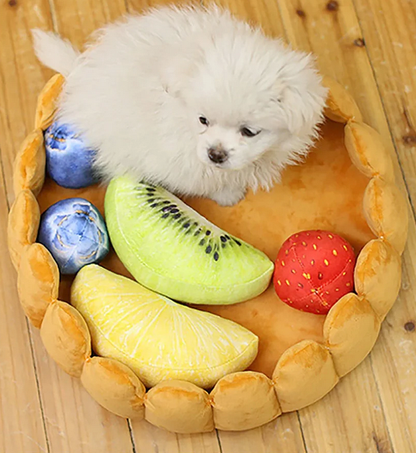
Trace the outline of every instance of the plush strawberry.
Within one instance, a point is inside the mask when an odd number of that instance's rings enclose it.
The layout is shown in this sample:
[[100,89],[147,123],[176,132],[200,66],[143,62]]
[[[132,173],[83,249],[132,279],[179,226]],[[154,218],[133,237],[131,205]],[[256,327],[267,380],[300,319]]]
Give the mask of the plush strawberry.
[[317,314],[326,314],[335,303],[344,295],[353,291],[353,274],[355,263],[355,256],[352,246],[343,238],[333,233],[325,231],[314,230],[301,232],[293,235],[286,240],[278,253],[273,280],[276,292],[281,300],[294,308],[304,311]]

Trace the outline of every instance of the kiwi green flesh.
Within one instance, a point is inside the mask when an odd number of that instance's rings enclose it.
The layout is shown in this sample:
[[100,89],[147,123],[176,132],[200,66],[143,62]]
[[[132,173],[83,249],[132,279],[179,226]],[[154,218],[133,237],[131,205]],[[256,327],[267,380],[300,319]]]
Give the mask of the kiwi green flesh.
[[273,269],[273,264],[265,254],[239,239],[234,237],[217,227],[173,195],[162,188],[145,183],[138,183],[129,177],[123,176],[113,180],[108,187],[105,199],[105,212],[107,225],[112,244],[119,258],[138,282],[159,293],[179,301],[197,304],[231,304],[250,299],[264,291],[269,283]]

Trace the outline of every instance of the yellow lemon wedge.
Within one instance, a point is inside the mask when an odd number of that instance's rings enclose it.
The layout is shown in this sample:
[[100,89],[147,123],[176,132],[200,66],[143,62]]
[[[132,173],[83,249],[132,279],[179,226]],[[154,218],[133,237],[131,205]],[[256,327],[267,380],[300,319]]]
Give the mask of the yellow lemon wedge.
[[95,352],[104,357],[115,358],[127,365],[136,373],[146,386],[151,387],[164,380],[175,379],[183,379],[205,388],[210,388],[222,377],[230,373],[243,370],[249,366],[257,355],[258,347],[258,337],[242,326],[218,316],[182,305],[149,290],[129,279],[113,273],[97,265],[87,265],[80,270],[73,283],[71,291],[71,303],[84,317],[90,329]]

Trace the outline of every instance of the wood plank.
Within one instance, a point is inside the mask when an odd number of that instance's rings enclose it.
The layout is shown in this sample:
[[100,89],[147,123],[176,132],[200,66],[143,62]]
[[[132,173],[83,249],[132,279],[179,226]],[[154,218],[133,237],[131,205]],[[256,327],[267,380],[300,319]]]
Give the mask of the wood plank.
[[399,298],[383,325],[380,338],[372,353],[371,360],[377,384],[381,397],[387,424],[396,452],[402,452],[416,453],[416,364],[415,360],[416,354],[416,308],[414,303],[416,295],[415,283],[416,269],[415,262],[407,257],[416,255],[416,244],[413,233],[408,248],[403,267],[403,285]]
[[90,35],[106,23],[115,21],[121,16],[126,13],[126,6],[124,0],[73,0],[69,1],[65,0],[51,0],[52,12],[54,21],[55,29],[59,34],[69,40],[72,44],[81,49],[83,48],[85,43]]
[[144,421],[131,421],[132,432],[134,436],[135,448],[135,453],[219,453],[221,452],[217,437],[216,432],[200,434],[177,434],[171,433],[163,429],[159,429]]
[[[354,2],[362,30],[367,50],[380,92],[382,100],[406,183],[414,210],[416,190],[415,140],[416,110],[412,95],[416,88],[416,36],[414,32],[414,22],[416,18],[415,2],[383,0],[368,0],[365,6],[359,2]],[[413,378],[415,370],[414,359],[416,352],[416,336],[414,328],[416,317],[416,310],[414,306],[416,269],[414,260],[406,259],[403,267],[404,275],[401,295],[398,301],[402,309],[396,305],[382,331],[383,341],[377,344],[373,353],[374,363],[381,371],[375,376],[386,407],[396,409],[386,411],[386,417],[390,426],[403,426],[404,434],[392,432],[396,443],[400,443],[403,450],[416,451],[416,432],[412,427],[416,426],[416,384]],[[415,251],[415,242],[412,235],[408,244],[408,256],[413,258]]]
[[83,388],[79,379],[72,378],[59,368],[46,352],[37,329],[32,328],[33,347],[38,370],[40,393],[42,397],[46,427],[51,453],[90,453],[94,451],[106,453],[124,453],[133,452],[132,444],[126,420],[112,414],[99,406]]
[[263,30],[267,35],[284,39],[285,37],[285,33],[280,15],[278,3],[277,1],[264,0],[245,0],[242,2],[238,0],[203,0],[202,3],[207,6],[210,4],[215,4],[225,8],[232,12],[236,17],[251,24],[260,25]]
[[1,211],[0,217],[1,227],[0,239],[1,243],[0,275],[2,279],[0,298],[2,313],[0,324],[1,372],[1,384],[2,428],[0,432],[2,451],[7,452],[49,451],[42,414],[42,407],[37,385],[37,378],[30,341],[30,333],[26,319],[20,307],[16,289],[16,276],[8,257],[6,228],[7,218],[6,199],[10,206],[14,197],[12,187],[12,167],[16,150],[33,125],[33,113],[35,108],[37,95],[50,73],[37,62],[31,49],[30,28],[48,26],[51,22],[47,0],[29,0],[20,5],[16,2],[3,2],[0,6],[0,144],[1,189],[0,193]]
[[377,390],[377,384],[374,378],[370,360],[366,360],[356,369],[342,379],[335,389],[324,398],[315,404],[304,409],[299,412],[308,453],[316,453],[336,451],[360,453],[393,453],[393,449],[385,423],[381,400]]
[[0,5],[0,154],[3,164],[7,195],[9,203],[13,200],[12,179],[12,166],[17,149],[27,134],[33,128],[34,114],[37,96],[47,79],[51,76],[52,72],[42,67],[33,53],[31,41],[30,29],[35,27],[50,28],[52,23],[47,0],[28,0],[22,3],[15,1],[3,2]]
[[177,5],[198,4],[198,0],[126,0],[126,6],[128,12],[133,14],[138,13],[143,13],[150,8],[161,6],[173,5]]
[[[416,290],[414,282],[416,236],[413,220],[409,234],[408,247],[404,257],[404,268],[409,270],[410,279],[407,291],[402,291],[401,296],[383,326],[381,336],[370,359],[373,377],[369,372],[367,363],[354,372],[351,379],[344,380],[336,390],[340,396],[340,408],[344,419],[354,410],[366,432],[375,432],[376,448],[391,448],[396,452],[413,451],[415,443],[409,435],[411,424],[414,418],[416,383],[409,380],[404,381],[393,377],[406,375],[410,363],[414,358],[414,339],[403,339],[403,319],[409,319],[410,313],[414,317],[415,311],[413,307]],[[394,149],[380,97],[365,47],[362,47],[362,35],[352,2],[347,0],[342,2],[281,0],[280,4],[285,28],[294,47],[313,52],[318,56],[318,62],[320,69],[338,79],[350,92],[356,100],[366,121],[381,133],[390,152],[395,156]],[[300,413],[308,449],[312,446],[320,451],[325,451],[326,445],[322,437],[315,432],[315,423],[309,431],[305,416],[313,407]],[[328,427],[328,432],[342,432],[342,427],[332,415],[330,405],[324,405],[317,414]],[[353,445],[355,434],[347,425],[347,431],[344,437],[338,437],[337,449],[347,441]],[[344,411],[345,403],[350,404],[348,394],[356,394],[357,405]],[[396,158],[395,165],[399,185],[405,190],[400,168]],[[380,407],[383,415],[375,417],[371,410],[375,407]],[[363,383],[367,381],[372,384],[367,390],[362,386],[356,386],[356,382]],[[360,447],[364,452],[368,446],[364,439]],[[387,422],[388,433],[385,432],[384,417]],[[403,353],[403,340],[407,346]],[[387,329],[390,323],[393,329]]]
[[[126,421],[110,414],[98,406],[83,389],[79,381],[71,378],[58,369],[48,356],[40,340],[38,331],[31,329],[34,353],[39,382],[39,391],[43,407],[47,434],[51,451],[62,452],[89,452],[96,447],[101,451],[109,452],[132,451],[131,439]],[[11,7],[6,3],[2,4],[3,10],[0,17],[7,29],[1,27],[6,39],[1,41],[0,54],[5,65],[7,77],[2,79],[3,97],[6,101],[7,110],[4,114],[6,118],[2,120],[2,127],[6,132],[5,146],[2,151],[4,158],[4,172],[9,177],[8,191],[11,195],[11,166],[15,149],[28,130],[33,127],[36,98],[51,72],[42,68],[34,56],[30,36],[30,28],[36,27],[51,29],[53,25],[49,8],[49,2],[31,1]],[[86,12],[79,3],[76,17],[83,19],[82,26],[87,28],[91,21],[95,20],[94,29],[108,16],[108,11],[113,11],[115,2],[109,6],[105,4],[100,8],[99,2],[85,4]],[[70,21],[59,14],[59,5],[55,5],[56,19],[69,26],[77,21],[71,16]],[[35,389],[32,394],[36,396],[39,392]],[[84,19],[92,14],[94,9],[92,19]],[[19,451],[35,451],[28,449],[23,449]],[[31,359],[28,363],[33,367]]]
[[297,413],[290,413],[281,416],[275,420],[262,427],[244,432],[219,432],[222,453],[283,453],[306,453],[302,432]]
[[16,288],[16,274],[8,257],[7,238],[7,221],[8,209],[6,201],[5,184],[1,171],[0,174],[0,275],[1,279],[0,290],[0,431],[0,451],[5,453],[24,452],[47,452],[48,448],[43,419],[41,402],[39,398],[28,329],[26,319],[20,306]]
[[416,36],[415,32],[416,12],[416,3],[405,0],[368,0],[364,2],[354,0],[355,6],[369,57],[381,95],[384,108],[393,137],[399,159],[402,166],[410,196],[414,207],[416,203],[416,105],[414,101],[416,90]]
[[312,3],[305,0],[280,0],[280,6],[285,29],[287,33],[288,39],[294,48],[314,53],[317,57],[318,66],[321,72],[338,80],[354,97],[366,121],[372,126],[378,129],[385,139],[386,144],[393,150],[387,122],[384,115],[383,108],[365,48],[360,47],[361,31],[356,17],[354,8],[350,0],[346,0],[342,2],[322,0],[316,0]]

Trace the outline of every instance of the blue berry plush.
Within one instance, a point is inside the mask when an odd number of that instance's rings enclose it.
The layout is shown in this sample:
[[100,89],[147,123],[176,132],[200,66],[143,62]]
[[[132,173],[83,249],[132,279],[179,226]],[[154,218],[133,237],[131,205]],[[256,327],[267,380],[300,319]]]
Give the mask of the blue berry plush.
[[98,182],[98,177],[94,174],[93,167],[93,162],[96,152],[96,150],[87,147],[81,138],[72,127],[67,124],[62,124],[58,122],[54,122],[44,133],[45,140],[46,160],[46,171],[49,177],[54,180],[57,184],[66,188],[81,188],[86,187]]
[[38,242],[42,243],[51,253],[57,263],[62,274],[75,274],[85,265],[99,262],[109,253],[109,238],[104,220],[97,208],[88,201],[82,198],[72,198],[61,200],[50,207],[42,214],[38,236]]

